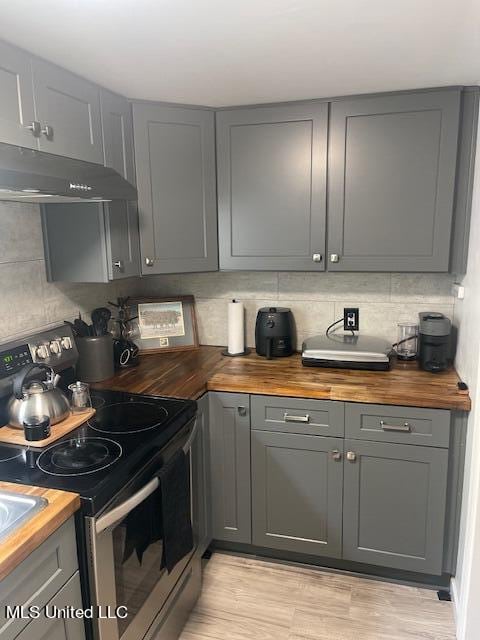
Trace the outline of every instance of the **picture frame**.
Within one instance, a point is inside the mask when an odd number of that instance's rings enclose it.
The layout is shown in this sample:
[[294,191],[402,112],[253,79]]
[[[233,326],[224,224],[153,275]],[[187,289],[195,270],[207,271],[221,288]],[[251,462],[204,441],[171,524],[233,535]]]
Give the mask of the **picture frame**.
[[195,309],[195,300],[193,295],[169,297],[135,297],[128,300],[131,333],[128,338],[137,345],[140,353],[156,353],[193,350],[199,348],[198,331]]

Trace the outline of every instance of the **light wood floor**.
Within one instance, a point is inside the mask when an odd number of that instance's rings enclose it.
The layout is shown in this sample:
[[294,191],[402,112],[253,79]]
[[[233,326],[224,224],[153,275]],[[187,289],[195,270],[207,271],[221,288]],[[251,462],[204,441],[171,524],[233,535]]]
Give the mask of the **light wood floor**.
[[455,639],[452,603],[438,601],[436,591],[398,585],[326,572],[316,569],[300,568],[244,557],[215,553],[205,567],[203,592],[182,633],[181,640],[385,640],[450,640]]

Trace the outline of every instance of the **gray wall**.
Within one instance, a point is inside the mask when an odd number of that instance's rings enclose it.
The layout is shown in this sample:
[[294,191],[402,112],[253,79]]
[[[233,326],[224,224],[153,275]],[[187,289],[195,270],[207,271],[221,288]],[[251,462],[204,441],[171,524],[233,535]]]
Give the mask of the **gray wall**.
[[80,311],[85,315],[96,306],[103,305],[108,300],[135,290],[139,280],[133,279],[117,283],[92,285],[78,284],[48,283],[46,279],[39,207],[33,204],[0,201],[0,341],[53,324],[61,322],[65,319],[71,320]]
[[243,301],[246,307],[247,323],[247,342],[249,346],[254,346],[254,326],[257,309],[263,306],[286,306],[291,308],[296,319],[299,343],[307,336],[322,333],[330,323],[342,316],[344,306],[359,306],[361,332],[380,336],[393,341],[396,337],[396,326],[398,321],[417,321],[420,310],[439,311],[453,317],[452,276],[441,274],[332,273],[277,272],[216,272],[212,273],[155,276],[144,279],[141,284],[142,292],[149,295],[195,294],[200,337],[202,344],[225,345],[227,338],[227,301],[233,298]]

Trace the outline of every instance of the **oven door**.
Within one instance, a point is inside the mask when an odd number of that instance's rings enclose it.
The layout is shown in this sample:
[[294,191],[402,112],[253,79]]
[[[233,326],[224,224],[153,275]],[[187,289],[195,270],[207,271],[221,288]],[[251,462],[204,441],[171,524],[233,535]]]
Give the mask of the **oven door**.
[[[194,520],[192,492],[192,460],[191,449],[196,436],[196,421],[192,421],[175,439],[164,448],[148,466],[133,479],[118,498],[100,515],[94,518],[86,518],[89,547],[89,562],[91,598],[94,609],[94,632],[98,640],[141,640],[168,597],[193,554],[194,550],[177,563],[170,574],[161,565],[163,546],[162,540],[153,543],[146,549],[140,563],[134,551],[125,561],[124,554],[126,535],[126,518],[131,512],[158,488],[158,479],[153,475],[181,445],[190,460],[191,511],[192,525]],[[127,607],[128,613],[124,618],[115,615],[116,607]],[[101,607],[97,619],[95,607]],[[195,544],[198,537],[194,534]]]

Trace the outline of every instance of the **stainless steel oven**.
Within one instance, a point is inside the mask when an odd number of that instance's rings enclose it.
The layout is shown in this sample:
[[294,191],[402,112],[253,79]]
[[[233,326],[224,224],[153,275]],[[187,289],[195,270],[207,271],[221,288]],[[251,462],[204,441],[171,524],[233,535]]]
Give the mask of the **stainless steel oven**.
[[[155,473],[182,446],[190,461],[191,508],[192,526],[195,522],[192,483],[192,448],[196,435],[196,420],[192,420],[160,451],[140,469],[118,495],[96,517],[86,517],[87,549],[91,602],[94,608],[101,607],[102,617],[93,617],[94,634],[97,640],[141,640],[146,634],[190,560],[194,550],[177,563],[170,574],[161,565],[163,546],[162,540],[150,544],[144,552],[141,563],[135,553],[124,559],[128,514],[149,497],[160,485]],[[115,617],[114,613],[117,607],[127,607],[127,617]],[[195,543],[197,537],[194,531]]]

